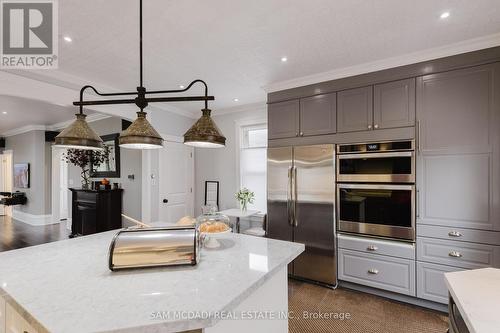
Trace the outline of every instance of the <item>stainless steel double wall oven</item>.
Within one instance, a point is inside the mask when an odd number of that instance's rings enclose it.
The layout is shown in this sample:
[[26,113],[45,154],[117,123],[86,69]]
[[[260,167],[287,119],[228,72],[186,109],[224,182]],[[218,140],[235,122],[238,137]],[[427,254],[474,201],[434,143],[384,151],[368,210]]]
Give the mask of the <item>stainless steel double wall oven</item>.
[[337,211],[338,231],[411,241],[415,241],[415,161],[414,140],[406,141],[379,142],[359,144],[337,145]]

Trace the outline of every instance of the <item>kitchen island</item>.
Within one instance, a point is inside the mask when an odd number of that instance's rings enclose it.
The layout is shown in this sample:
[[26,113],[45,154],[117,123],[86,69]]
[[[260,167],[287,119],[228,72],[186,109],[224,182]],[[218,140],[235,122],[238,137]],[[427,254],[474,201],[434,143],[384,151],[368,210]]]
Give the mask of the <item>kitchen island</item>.
[[288,332],[288,321],[286,315],[288,308],[287,265],[304,250],[304,245],[237,234],[227,234],[220,240],[222,247],[216,250],[202,249],[200,263],[196,266],[189,266],[132,270],[112,272],[108,269],[108,247],[116,231],[103,233],[0,253],[0,332],[54,333],[105,332],[184,332],[188,331],[212,333],[221,332]]

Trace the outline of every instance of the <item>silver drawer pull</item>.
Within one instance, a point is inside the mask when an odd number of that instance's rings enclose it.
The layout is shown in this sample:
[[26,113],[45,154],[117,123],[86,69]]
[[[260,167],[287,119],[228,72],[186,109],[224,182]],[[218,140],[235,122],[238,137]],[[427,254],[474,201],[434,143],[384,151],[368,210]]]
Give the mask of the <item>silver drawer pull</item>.
[[450,258],[451,257],[459,258],[463,256],[462,255],[460,252],[456,251],[451,251],[449,254]]
[[463,235],[460,232],[456,231],[451,231],[447,234],[451,237],[460,237]]
[[371,274],[375,275],[379,273],[380,272],[376,269],[370,269],[369,268],[368,273]]
[[371,245],[367,247],[367,251],[374,251],[378,250],[378,246],[377,248],[375,245]]

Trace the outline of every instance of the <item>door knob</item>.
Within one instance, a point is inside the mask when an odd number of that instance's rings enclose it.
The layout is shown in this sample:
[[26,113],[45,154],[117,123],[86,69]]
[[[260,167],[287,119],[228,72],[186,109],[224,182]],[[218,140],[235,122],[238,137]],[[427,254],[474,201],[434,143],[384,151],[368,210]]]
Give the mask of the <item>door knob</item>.
[[168,199],[163,199],[163,203],[168,203]]
[[368,129],[372,129],[372,125],[368,125]]
[[378,129],[379,127],[378,123],[377,125],[376,123],[374,126],[375,129]]

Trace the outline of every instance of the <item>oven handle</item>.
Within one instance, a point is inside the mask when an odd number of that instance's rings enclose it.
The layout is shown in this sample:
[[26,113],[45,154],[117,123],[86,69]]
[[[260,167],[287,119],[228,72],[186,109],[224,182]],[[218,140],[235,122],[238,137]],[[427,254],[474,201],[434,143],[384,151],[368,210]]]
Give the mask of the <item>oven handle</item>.
[[381,184],[337,184],[338,188],[343,189],[343,188],[348,189],[370,189],[391,190],[408,190],[415,191],[415,185],[403,185]]
[[406,151],[404,152],[393,152],[379,153],[375,152],[371,153],[365,153],[343,154],[339,154],[338,157],[339,160],[348,159],[359,159],[380,158],[405,157],[414,157],[414,152],[412,151]]

